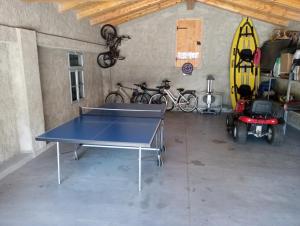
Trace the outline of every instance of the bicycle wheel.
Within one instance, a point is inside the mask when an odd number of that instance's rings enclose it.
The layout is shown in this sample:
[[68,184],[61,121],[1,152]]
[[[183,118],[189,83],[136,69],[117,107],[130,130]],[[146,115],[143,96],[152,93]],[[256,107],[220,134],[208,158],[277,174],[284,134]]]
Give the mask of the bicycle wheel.
[[146,93],[139,93],[136,97],[134,101],[134,103],[143,104],[148,104],[150,100],[151,97],[150,94]]
[[115,27],[113,25],[109,24],[104,24],[106,25],[102,26],[100,33],[102,38],[106,40],[110,40],[115,38],[117,36],[117,32]]
[[178,101],[179,105],[179,107],[182,111],[186,112],[190,112],[194,111],[197,107],[198,103],[197,97],[193,94],[189,93],[186,93],[181,96],[180,97]]
[[163,95],[159,93],[152,95],[149,101],[149,104],[160,104],[165,103],[166,105],[167,101],[164,95]]
[[111,92],[106,96],[105,101],[105,103],[124,103],[124,98],[117,92]]
[[113,58],[110,52],[103,52],[105,53],[100,53],[97,58],[97,62],[100,67],[103,68],[107,68],[111,67],[116,64],[116,59]]
[[166,109],[167,111],[171,111],[174,107],[174,103],[167,94],[165,97],[167,101],[166,104]]

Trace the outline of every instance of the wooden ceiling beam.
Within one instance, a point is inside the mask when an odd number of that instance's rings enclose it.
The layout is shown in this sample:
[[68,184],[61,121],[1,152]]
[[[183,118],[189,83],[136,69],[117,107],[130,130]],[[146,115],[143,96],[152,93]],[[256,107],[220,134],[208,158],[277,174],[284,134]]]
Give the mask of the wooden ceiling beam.
[[111,11],[102,15],[94,17],[90,20],[90,24],[93,25],[103,23],[106,21],[112,20],[118,17],[125,16],[131,13],[134,13],[140,10],[142,10],[155,5],[161,2],[163,2],[163,0],[141,0],[136,3],[124,7],[116,10]]
[[275,4],[279,6],[282,6],[288,9],[293,10],[300,12],[300,1],[298,0],[261,0],[268,3],[270,3]]
[[187,10],[193,10],[195,6],[195,0],[186,0],[187,8]]
[[65,1],[64,3],[60,3],[58,9],[59,12],[61,13],[69,10],[76,9],[77,9],[84,6],[88,5],[92,3],[92,1],[80,0],[71,0],[69,1]]
[[221,0],[224,2],[241,7],[246,9],[253,10],[254,10],[263,14],[267,14],[271,16],[277,17],[282,19],[300,21],[300,13],[295,12],[279,6],[275,4],[266,3],[259,0],[251,0],[251,4],[248,3],[250,2],[238,0]]
[[120,24],[125,23],[132,20],[149,14],[154,13],[158,11],[175,5],[178,3],[182,2],[182,0],[168,0],[148,8],[144,10],[139,11],[132,14],[127,15],[119,18],[114,19],[110,21],[107,22],[111,24],[112,24],[116,26]]
[[[184,0],[104,0],[23,0],[21,1],[32,3],[32,2],[43,3],[57,3],[59,6],[59,12],[64,12],[68,10],[76,9],[78,11],[77,16],[78,19],[89,17],[91,17],[90,24],[93,25],[109,21],[120,22],[127,21],[131,18],[136,18],[156,11],[165,7],[157,5],[166,2],[180,2]],[[241,0],[185,0],[188,9],[193,9],[195,2],[199,2],[223,9],[246,16],[248,16],[265,22],[287,27],[289,20],[300,21],[300,0],[247,0],[249,1]]]
[[199,2],[213,6],[219,8],[223,9],[240,14],[246,16],[250,17],[269,23],[282,26],[287,26],[289,21],[284,19],[280,19],[272,16],[256,12],[255,10],[244,9],[244,8],[236,6],[236,5],[229,4],[220,0],[196,0]]
[[138,2],[138,0],[131,1],[125,0],[118,0],[114,1],[108,1],[102,2],[95,6],[87,8],[83,10],[80,10],[77,14],[77,19],[82,19],[87,17],[96,16],[102,13],[106,13],[109,11],[115,10],[119,8],[119,7],[123,7],[134,3]]

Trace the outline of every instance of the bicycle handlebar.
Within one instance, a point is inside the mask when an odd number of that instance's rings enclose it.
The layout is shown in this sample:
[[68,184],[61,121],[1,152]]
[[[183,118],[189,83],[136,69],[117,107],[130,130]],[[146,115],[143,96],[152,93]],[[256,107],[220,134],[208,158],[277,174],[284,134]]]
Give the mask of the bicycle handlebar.
[[156,87],[159,89],[170,89],[170,85],[166,84],[165,85],[159,86]]
[[147,88],[147,86],[146,82],[145,82],[138,84],[133,84],[136,86],[142,88],[140,89],[144,89],[146,86]]
[[153,88],[143,87],[143,90],[149,91],[153,91],[158,92],[161,90]]
[[116,84],[118,86],[122,88],[128,89],[131,90],[137,90],[137,88],[134,88],[125,86],[120,82]]
[[[156,86],[156,88],[148,88],[146,82],[145,82],[138,84],[135,83],[134,85],[142,89],[143,90],[150,91],[161,92],[161,89],[166,89],[166,90],[170,89],[170,85],[167,83],[172,82],[166,79],[162,81],[163,84],[164,82],[164,84],[160,86]],[[130,89],[134,90],[135,88],[128,87],[124,86],[123,85],[121,82],[118,82],[116,85],[123,88]]]

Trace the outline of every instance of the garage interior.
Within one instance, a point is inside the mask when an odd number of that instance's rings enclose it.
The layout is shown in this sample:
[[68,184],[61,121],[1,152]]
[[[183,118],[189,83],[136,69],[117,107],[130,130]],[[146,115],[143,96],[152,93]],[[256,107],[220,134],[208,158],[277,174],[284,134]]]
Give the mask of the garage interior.
[[[108,0],[89,1],[72,0],[2,0],[0,7],[0,108],[0,226],[17,225],[191,225],[271,225],[300,226],[300,119],[300,73],[299,66],[300,38],[300,2],[296,0],[254,0],[248,1],[226,0]],[[58,185],[57,146],[54,142],[38,141],[37,137],[79,116],[79,107],[97,108],[108,102],[106,96],[118,89],[118,83],[125,87],[123,92],[124,102],[128,104],[135,84],[145,82],[150,89],[162,85],[167,78],[173,94],[181,95],[177,88],[191,89],[197,98],[197,107],[188,113],[183,111],[179,103],[164,115],[164,148],[162,165],[158,167],[155,153],[143,151],[141,191],[139,191],[137,151],[100,147],[82,147],[78,150],[79,160],[74,159],[74,143],[62,142],[60,148],[61,183]],[[266,126],[268,134],[257,137],[263,132],[257,128],[251,133],[249,122],[244,124],[249,129],[246,142],[240,142],[241,117],[248,117],[247,108],[239,113],[232,102],[249,104],[257,100],[259,91],[267,103],[272,103],[272,120],[276,120],[276,125]],[[242,20],[251,20],[258,37],[251,62],[246,60],[251,69],[238,70],[231,60],[233,56],[243,58],[237,47],[231,50]],[[101,30],[107,23],[115,27],[118,35],[128,35],[118,47],[121,55],[114,58],[115,64],[104,68],[99,66],[99,54],[109,51]],[[232,71],[251,80],[249,74],[255,74],[252,99],[244,102],[236,84],[232,85]],[[280,144],[273,142],[275,132],[277,122],[280,129],[281,140]],[[235,116],[232,130],[226,125],[229,115]],[[263,118],[251,114],[251,119],[266,120],[267,115]],[[257,52],[260,62],[254,64],[254,56]],[[193,68],[186,73],[185,63]],[[252,26],[245,37],[251,36]],[[251,44],[244,42],[248,49]]]

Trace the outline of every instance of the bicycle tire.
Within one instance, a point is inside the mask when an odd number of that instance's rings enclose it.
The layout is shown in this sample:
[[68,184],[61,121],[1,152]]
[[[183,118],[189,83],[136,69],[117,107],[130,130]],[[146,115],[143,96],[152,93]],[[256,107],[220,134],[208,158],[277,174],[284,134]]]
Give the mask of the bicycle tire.
[[115,27],[113,25],[109,24],[104,24],[106,25],[103,25],[100,31],[101,37],[106,40],[109,41],[107,40],[114,39],[116,36],[117,38],[117,31]]
[[172,101],[168,95],[164,95],[167,101],[166,107],[166,111],[169,111],[173,110],[174,106],[174,102]]
[[116,63],[116,59],[113,58],[110,52],[103,52],[98,55],[97,60],[98,65],[102,68],[108,68],[114,66]]
[[150,100],[151,96],[150,94],[146,93],[139,93],[135,98],[134,103],[143,104],[148,104]]
[[192,112],[196,109],[198,104],[198,100],[196,96],[197,95],[195,95],[191,93],[186,93],[179,97],[178,104],[180,109],[185,112]]
[[163,103],[160,101],[165,101],[167,99],[164,97],[166,99],[164,100],[162,97],[162,96],[165,96],[159,93],[156,94],[152,95],[149,101],[149,104],[159,104]]
[[122,95],[117,92],[111,92],[106,96],[105,101],[105,103],[124,103],[124,99]]

